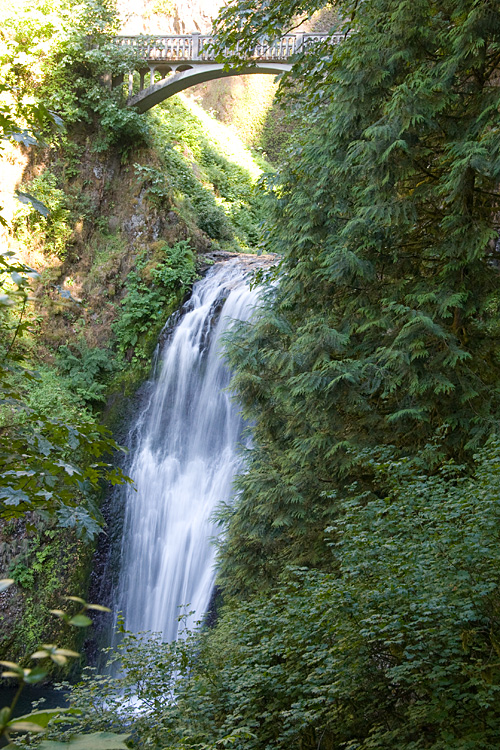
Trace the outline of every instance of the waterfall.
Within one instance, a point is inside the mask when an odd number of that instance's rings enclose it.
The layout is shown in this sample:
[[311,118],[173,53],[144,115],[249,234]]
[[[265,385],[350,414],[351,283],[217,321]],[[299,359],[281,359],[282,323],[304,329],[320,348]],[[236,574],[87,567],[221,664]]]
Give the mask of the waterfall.
[[165,640],[174,640],[178,634],[180,605],[188,605],[188,611],[195,611],[187,620],[188,628],[202,618],[208,608],[214,585],[214,547],[210,540],[218,532],[210,517],[218,503],[230,500],[233,477],[239,465],[238,444],[242,438],[243,421],[227,391],[230,375],[221,355],[221,337],[232,319],[247,319],[256,303],[257,292],[249,288],[247,267],[239,259],[215,265],[203,279],[195,284],[192,294],[175,323],[170,325],[157,361],[158,375],[152,389],[149,401],[133,426],[129,439],[131,458],[127,471],[134,481],[136,487],[126,489],[124,526],[117,608],[124,614],[126,629],[136,632],[148,630],[162,633]]

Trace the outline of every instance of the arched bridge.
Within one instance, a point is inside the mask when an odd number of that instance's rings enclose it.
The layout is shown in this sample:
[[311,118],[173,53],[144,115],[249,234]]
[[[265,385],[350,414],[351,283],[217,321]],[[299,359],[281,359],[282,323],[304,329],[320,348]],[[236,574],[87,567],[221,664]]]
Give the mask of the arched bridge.
[[[342,35],[296,33],[287,35],[275,42],[258,44],[243,68],[225,70],[223,63],[216,62],[211,47],[214,38],[199,34],[167,36],[120,36],[115,38],[115,42],[118,46],[132,49],[141,62],[137,67],[139,82],[139,92],[134,93],[134,71],[129,72],[127,106],[134,107],[140,112],[144,112],[165,99],[191,86],[204,82],[234,75],[253,74],[280,74],[291,69],[290,58],[296,53],[305,51],[315,43],[327,40],[334,43],[341,41]],[[110,82],[114,86],[123,84],[124,76],[114,76]]]

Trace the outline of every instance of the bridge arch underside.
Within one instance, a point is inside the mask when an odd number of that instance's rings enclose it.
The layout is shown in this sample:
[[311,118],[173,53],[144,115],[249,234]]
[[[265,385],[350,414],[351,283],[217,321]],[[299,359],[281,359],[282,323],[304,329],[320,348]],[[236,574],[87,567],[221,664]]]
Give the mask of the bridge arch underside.
[[264,74],[279,75],[291,70],[291,64],[285,63],[264,62],[252,64],[243,68],[225,70],[223,64],[213,63],[182,70],[177,69],[174,74],[144,89],[127,100],[127,106],[135,108],[138,112],[143,113],[162,101],[192,86],[209,81],[232,76],[254,74]]

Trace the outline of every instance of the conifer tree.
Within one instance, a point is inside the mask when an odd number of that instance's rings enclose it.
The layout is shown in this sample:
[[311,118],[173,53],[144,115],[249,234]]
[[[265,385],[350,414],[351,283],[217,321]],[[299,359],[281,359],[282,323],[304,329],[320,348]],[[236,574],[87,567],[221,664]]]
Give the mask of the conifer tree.
[[[347,494],[353,481],[374,495],[385,493],[370,471],[370,455],[378,447],[418,460],[422,470],[434,470],[445,460],[471,461],[473,452],[496,429],[499,405],[498,224],[500,161],[500,14],[493,0],[410,0],[368,0],[362,3],[339,3],[346,37],[339,46],[327,46],[297,62],[296,75],[309,124],[270,195],[272,215],[267,249],[283,256],[278,288],[271,288],[258,321],[237,331],[230,349],[236,387],[255,426],[255,448],[250,452],[248,473],[240,480],[242,495],[229,524],[223,565],[232,591],[269,576],[286,561],[315,564],[325,556],[321,546],[322,530],[335,513],[336,493]],[[282,16],[265,3],[252,14],[243,3],[226,11],[223,43],[264,33],[276,35],[303,6],[284,4]]]

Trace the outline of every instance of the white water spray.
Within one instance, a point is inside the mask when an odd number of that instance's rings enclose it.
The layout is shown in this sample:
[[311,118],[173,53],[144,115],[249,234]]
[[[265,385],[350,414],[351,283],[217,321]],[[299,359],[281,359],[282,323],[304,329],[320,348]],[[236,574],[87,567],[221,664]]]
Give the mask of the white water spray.
[[186,623],[189,628],[207,612],[214,584],[214,547],[210,540],[218,532],[210,518],[217,504],[230,499],[233,478],[240,461],[237,448],[242,434],[243,422],[226,389],[230,376],[221,354],[221,337],[233,319],[248,319],[256,303],[257,292],[249,287],[246,267],[237,260],[214,266],[203,280],[197,283],[177,325],[164,345],[159,358],[160,374],[149,403],[133,427],[133,456],[128,472],[135,482],[135,489],[127,489],[125,512],[118,608],[124,613],[126,629],[136,632],[148,630],[162,633],[165,640],[174,640],[178,634],[180,605],[189,605],[188,610],[193,612]]

